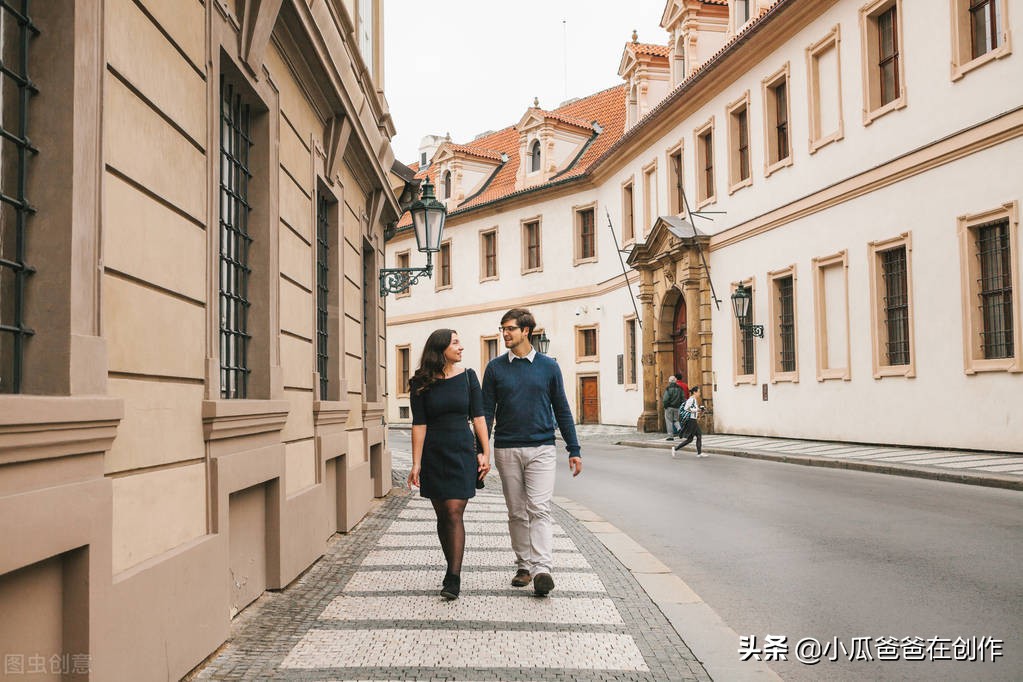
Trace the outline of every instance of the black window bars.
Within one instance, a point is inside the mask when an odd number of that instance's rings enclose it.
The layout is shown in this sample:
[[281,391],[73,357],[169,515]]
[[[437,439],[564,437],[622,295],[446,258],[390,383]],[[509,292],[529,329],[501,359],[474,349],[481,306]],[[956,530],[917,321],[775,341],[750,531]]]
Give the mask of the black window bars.
[[220,305],[220,376],[222,398],[247,398],[248,378],[251,372],[247,363],[247,347],[251,336],[247,332],[248,312],[251,304],[248,298],[248,282],[251,271],[248,265],[251,240],[248,231],[248,218],[251,207],[248,201],[248,186],[252,176],[248,166],[250,149],[253,145],[250,135],[250,108],[235,91],[234,87],[224,81],[222,75],[220,138],[221,156],[219,301]]
[[795,322],[793,300],[793,278],[790,276],[777,280],[779,303],[780,368],[782,372],[793,372],[796,368],[795,337]]
[[28,73],[30,39],[40,34],[29,15],[29,0],[11,1],[0,0],[0,101],[2,105],[2,119],[0,123],[0,238],[0,393],[19,393],[22,387],[24,344],[34,331],[26,326],[24,301],[28,277],[36,270],[26,262],[27,220],[36,211],[26,197],[28,158],[37,154],[38,150],[28,137],[29,99],[38,92]]
[[980,262],[979,294],[983,323],[981,334],[984,359],[1008,358],[1014,356],[1013,321],[1013,300],[1008,219],[979,226],[976,231],[977,243],[977,256]]
[[881,253],[885,291],[884,303],[885,321],[887,334],[886,353],[887,364],[893,366],[910,364],[908,287],[907,276],[907,252],[905,247],[898,247]]
[[328,327],[329,317],[328,307],[330,290],[329,283],[329,245],[328,198],[321,193],[318,198],[317,213],[317,364],[320,386],[320,400],[326,400],[328,396],[329,382],[328,368],[329,362],[329,331]]

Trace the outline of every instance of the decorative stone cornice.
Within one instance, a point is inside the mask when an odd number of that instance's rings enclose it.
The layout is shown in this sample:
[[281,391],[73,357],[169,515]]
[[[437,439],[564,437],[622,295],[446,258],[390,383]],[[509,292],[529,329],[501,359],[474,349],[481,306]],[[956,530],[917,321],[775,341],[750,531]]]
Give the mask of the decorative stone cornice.
[[124,414],[123,400],[117,398],[99,397],[51,397],[16,395],[0,396],[0,465],[92,453],[103,453],[109,449],[116,434],[116,428]]
[[317,428],[329,426],[343,425],[347,422],[351,409],[351,403],[348,401],[314,401],[313,406],[313,412],[314,424]]
[[284,400],[212,400],[202,402],[202,414],[205,440],[211,441],[249,436],[280,431],[286,422],[291,402]]

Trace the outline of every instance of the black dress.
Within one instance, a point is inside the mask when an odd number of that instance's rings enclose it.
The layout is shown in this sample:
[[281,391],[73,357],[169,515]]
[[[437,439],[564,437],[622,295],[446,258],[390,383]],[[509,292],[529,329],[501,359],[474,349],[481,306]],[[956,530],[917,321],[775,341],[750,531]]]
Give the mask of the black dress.
[[427,427],[421,462],[420,491],[422,497],[437,499],[468,499],[475,496],[478,463],[475,437],[467,423],[468,416],[483,416],[482,391],[474,370],[469,369],[450,378],[437,380],[423,393],[417,394],[417,381],[410,384],[410,397],[413,425],[423,425]]

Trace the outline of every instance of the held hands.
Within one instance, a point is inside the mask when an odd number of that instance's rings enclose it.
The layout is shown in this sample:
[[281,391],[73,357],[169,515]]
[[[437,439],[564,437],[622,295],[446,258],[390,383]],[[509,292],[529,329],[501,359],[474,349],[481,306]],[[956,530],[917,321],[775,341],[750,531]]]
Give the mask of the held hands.
[[477,455],[478,465],[478,479],[484,479],[491,469],[489,458],[489,455],[485,453],[481,453]]
[[409,488],[416,487],[420,487],[420,482],[419,478],[420,472],[420,465],[413,465],[410,471],[407,479],[407,483]]
[[578,476],[582,471],[583,466],[581,457],[569,457],[569,466],[572,472],[573,477]]

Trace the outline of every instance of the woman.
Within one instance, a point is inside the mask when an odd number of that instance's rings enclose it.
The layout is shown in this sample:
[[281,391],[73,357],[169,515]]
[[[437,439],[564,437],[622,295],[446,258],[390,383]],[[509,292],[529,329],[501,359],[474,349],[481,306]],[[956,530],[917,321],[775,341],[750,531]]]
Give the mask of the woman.
[[[448,599],[457,599],[460,589],[460,572],[465,542],[463,515],[468,499],[475,496],[477,480],[482,480],[490,470],[489,438],[483,411],[481,387],[475,372],[455,366],[462,359],[463,347],[456,332],[449,329],[438,329],[426,340],[419,367],[410,380],[410,398],[413,421],[412,432],[413,465],[408,477],[408,486],[419,486],[421,496],[431,499],[437,518],[437,531],[447,564],[441,595]],[[466,425],[470,420],[475,434]],[[481,451],[477,454],[477,440]]]
[[686,438],[683,442],[677,445],[672,448],[672,457],[675,457],[678,450],[688,445],[695,437],[696,443],[697,457],[706,457],[702,453],[702,433],[698,423],[698,417],[700,412],[704,410],[703,406],[699,405],[698,399],[700,395],[700,386],[694,386],[682,409],[682,413],[688,413],[688,417],[683,421],[681,437]]

